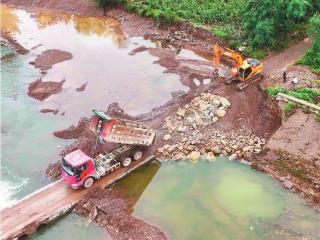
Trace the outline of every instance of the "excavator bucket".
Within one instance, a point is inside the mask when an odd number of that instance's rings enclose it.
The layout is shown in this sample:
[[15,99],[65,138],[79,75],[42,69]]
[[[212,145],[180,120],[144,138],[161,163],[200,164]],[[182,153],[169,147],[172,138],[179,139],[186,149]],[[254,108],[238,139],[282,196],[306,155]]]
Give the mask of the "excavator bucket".
[[126,120],[120,119],[115,119],[108,116],[102,112],[94,111],[95,116],[92,119],[90,123],[90,129],[98,134],[98,138],[102,139],[107,142],[126,144],[133,145],[150,146],[153,142],[156,135],[156,131],[143,125],[143,124],[133,121]]

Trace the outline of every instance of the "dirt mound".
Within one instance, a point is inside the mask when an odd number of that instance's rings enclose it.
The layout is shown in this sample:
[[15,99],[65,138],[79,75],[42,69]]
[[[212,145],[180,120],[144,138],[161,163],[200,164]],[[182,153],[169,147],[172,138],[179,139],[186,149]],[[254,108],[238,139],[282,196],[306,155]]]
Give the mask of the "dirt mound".
[[89,221],[95,221],[100,226],[105,228],[114,240],[131,239],[152,239],[156,240],[167,239],[165,235],[161,230],[142,221],[130,215],[128,206],[125,200],[114,190],[109,190],[100,188],[98,189],[92,189],[84,199],[78,203],[74,210],[75,212],[89,217]]
[[311,161],[315,159],[320,160],[320,125],[315,118],[315,114],[306,114],[299,110],[289,117],[272,137],[269,141],[267,147],[273,150],[280,150],[288,152],[295,155],[301,156],[305,159]]
[[50,82],[44,82],[40,79],[39,79],[29,84],[28,89],[28,95],[32,97],[41,101],[47,98],[53,94],[54,94],[58,93],[62,91],[62,87],[65,80],[63,80],[59,82],[54,82],[48,81]]
[[30,62],[30,64],[34,65],[36,68],[40,68],[42,70],[40,71],[45,71],[51,68],[55,64],[68,60],[72,58],[72,54],[71,54],[67,52],[55,49],[50,49],[43,52],[39,55],[36,58],[34,62]]
[[78,138],[83,135],[85,135],[85,131],[89,131],[90,134],[89,127],[89,120],[85,118],[81,118],[77,125],[77,126],[72,125],[67,129],[59,131],[56,131],[52,134],[56,137],[64,139],[74,139]]
[[226,130],[238,129],[244,126],[257,136],[268,138],[281,126],[281,113],[276,102],[268,98],[265,92],[264,92],[256,85],[252,85],[246,88],[242,91],[235,90],[235,85],[230,85],[219,89],[219,88],[212,91],[214,93],[220,93],[221,96],[228,98],[231,103],[231,106],[227,114],[224,119],[217,124],[221,129]]

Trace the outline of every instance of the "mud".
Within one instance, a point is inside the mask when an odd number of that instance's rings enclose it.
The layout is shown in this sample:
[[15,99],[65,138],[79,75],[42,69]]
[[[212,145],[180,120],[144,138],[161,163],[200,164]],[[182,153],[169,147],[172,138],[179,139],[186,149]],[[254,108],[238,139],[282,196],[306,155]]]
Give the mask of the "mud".
[[28,94],[29,96],[41,101],[44,100],[49,97],[53,94],[56,94],[62,91],[63,88],[62,87],[65,80],[63,80],[59,82],[44,82],[40,79],[39,79],[29,84],[28,89]]
[[15,50],[18,54],[20,54],[24,55],[29,53],[29,50],[25,48],[21,45],[13,38],[11,37],[9,33],[2,31],[1,32],[1,44],[2,44],[10,48]]
[[59,111],[56,109],[41,109],[40,112],[43,113],[53,113],[54,115],[58,114]]
[[71,54],[67,52],[55,49],[50,49],[43,52],[38,56],[36,58],[34,61],[29,63],[35,66],[35,68],[39,68],[41,71],[45,72],[45,71],[50,69],[55,64],[68,60],[72,58],[72,54]]
[[83,84],[79,87],[75,89],[77,90],[75,91],[82,92],[86,89],[87,83],[87,82]]
[[77,213],[89,217],[89,222],[94,221],[100,226],[105,228],[109,233],[113,239],[117,240],[128,239],[152,239],[156,240],[167,239],[166,235],[161,230],[142,221],[130,215],[130,207],[117,191],[98,188],[100,189],[92,189],[83,200],[78,203],[74,210]]
[[60,162],[56,162],[54,163],[50,163],[45,172],[45,175],[49,177],[54,180],[60,179],[61,177],[61,169]]

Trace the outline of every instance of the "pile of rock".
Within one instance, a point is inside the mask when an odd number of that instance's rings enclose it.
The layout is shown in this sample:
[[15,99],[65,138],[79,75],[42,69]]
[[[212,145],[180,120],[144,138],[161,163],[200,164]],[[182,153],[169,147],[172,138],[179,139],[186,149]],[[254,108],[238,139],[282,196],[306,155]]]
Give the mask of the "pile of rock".
[[226,111],[230,106],[230,102],[226,98],[208,93],[202,93],[200,96],[193,99],[190,103],[185,105],[183,108],[179,108],[176,114],[172,116],[166,117],[164,127],[171,133],[175,131],[180,132],[187,132],[185,131],[196,129],[200,126],[207,126],[213,123],[218,121],[218,119],[226,115]]
[[243,129],[236,131],[224,132],[220,130],[209,129],[202,133],[198,130],[188,131],[188,134],[182,134],[181,140],[171,145],[167,144],[157,149],[159,159],[170,160],[190,159],[194,161],[200,160],[202,158],[209,160],[214,160],[216,156],[229,156],[229,160],[244,159],[250,158],[254,154],[261,153],[263,145],[267,142],[264,138],[260,138]]

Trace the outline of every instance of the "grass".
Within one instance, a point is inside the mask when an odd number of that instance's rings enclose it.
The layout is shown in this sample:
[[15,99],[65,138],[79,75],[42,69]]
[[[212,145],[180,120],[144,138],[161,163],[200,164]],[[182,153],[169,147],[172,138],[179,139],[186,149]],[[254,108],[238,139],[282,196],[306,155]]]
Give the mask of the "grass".
[[244,11],[246,0],[230,0],[226,1],[218,0],[181,0],[177,1],[167,0],[122,0],[127,10],[135,12],[140,15],[154,18],[160,25],[166,25],[181,21],[186,21],[194,25],[202,27],[211,30],[212,33],[218,37],[225,40],[234,48],[241,45],[244,34],[242,28],[242,12]]
[[316,97],[320,96],[320,91],[314,89],[308,88],[301,88],[295,89],[291,91],[288,90],[280,87],[272,87],[267,89],[267,92],[269,96],[275,96],[279,93],[281,92],[286,94],[311,103],[315,103],[315,97]]
[[290,116],[294,111],[297,107],[297,105],[293,103],[289,102],[291,103],[286,103],[283,110],[286,117]]
[[315,120],[319,122],[320,124],[320,113],[317,113],[315,116]]
[[[115,5],[115,2],[124,6],[129,11],[135,12],[140,15],[153,18],[157,23],[160,26],[170,25],[178,22],[187,21],[193,25],[207,29],[217,37],[226,41],[230,48],[236,49],[241,46],[243,42],[247,40],[247,35],[244,30],[243,23],[243,14],[245,11],[247,1],[243,0],[181,0],[177,1],[169,0],[95,0],[100,6]],[[288,34],[284,39],[276,39],[277,43],[275,45],[279,49],[271,49],[280,51],[290,45],[290,42],[300,40],[302,35],[305,36],[305,25],[296,23]],[[247,47],[243,55],[260,60],[264,59],[268,55],[269,49],[268,48],[260,49],[255,49]]]

